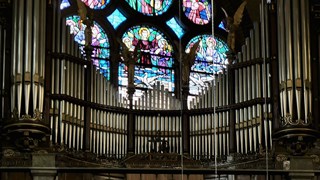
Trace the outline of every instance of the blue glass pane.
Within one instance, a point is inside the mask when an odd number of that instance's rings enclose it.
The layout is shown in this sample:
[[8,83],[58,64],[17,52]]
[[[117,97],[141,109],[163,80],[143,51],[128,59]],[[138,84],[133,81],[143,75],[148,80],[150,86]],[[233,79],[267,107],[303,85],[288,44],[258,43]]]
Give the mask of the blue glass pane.
[[60,8],[61,10],[66,8],[70,6],[70,4],[68,0],[62,0],[61,5],[60,3]]
[[107,17],[108,21],[111,23],[115,30],[122,22],[123,22],[127,19],[126,18],[117,8],[112,14]]
[[110,78],[110,62],[105,60],[99,60],[99,67],[100,73],[104,75],[104,78],[105,76],[108,81]]
[[224,30],[224,31],[228,32],[226,28],[226,25],[224,21],[221,21],[218,27]]
[[126,0],[130,7],[139,12],[145,15],[152,16],[157,15],[155,16],[160,15],[167,11],[170,6],[171,5],[173,0]]
[[175,18],[174,17],[172,18],[166,22],[166,23],[175,33],[179,39],[183,36],[185,32],[183,28],[179,25]]

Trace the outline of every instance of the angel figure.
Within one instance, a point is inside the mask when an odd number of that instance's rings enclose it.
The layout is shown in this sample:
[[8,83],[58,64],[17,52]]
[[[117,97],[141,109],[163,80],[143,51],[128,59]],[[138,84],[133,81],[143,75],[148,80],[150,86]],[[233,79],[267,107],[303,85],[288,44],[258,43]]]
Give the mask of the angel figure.
[[192,47],[191,46],[188,53],[183,53],[182,62],[182,82],[183,86],[188,86],[190,78],[190,74],[191,68],[193,65],[195,61],[196,55],[199,45],[201,41],[202,40],[199,40],[195,43],[194,43]]
[[242,20],[244,9],[246,7],[247,1],[243,1],[242,3],[236,11],[233,17],[229,17],[227,13],[224,10],[226,17],[226,22],[227,24],[226,29],[228,33],[227,42],[228,45],[230,49],[234,52],[235,50],[236,32],[237,33],[239,26]]
[[125,64],[128,68],[128,87],[133,87],[134,85],[134,80],[135,62],[136,50],[137,48],[134,49],[134,52],[130,51],[131,47],[131,43],[130,45],[129,42],[124,39],[125,42],[121,41],[122,40],[117,39],[121,47],[121,54]]

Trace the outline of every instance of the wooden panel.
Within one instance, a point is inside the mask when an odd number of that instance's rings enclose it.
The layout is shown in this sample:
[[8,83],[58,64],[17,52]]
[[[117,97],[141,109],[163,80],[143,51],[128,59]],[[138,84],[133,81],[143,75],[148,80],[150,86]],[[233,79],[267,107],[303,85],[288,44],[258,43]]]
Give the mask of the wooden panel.
[[203,180],[204,179],[203,175],[195,174],[190,174],[188,180]]
[[129,180],[140,180],[140,174],[126,174],[126,179]]
[[32,180],[31,174],[30,173],[22,172],[3,172],[5,173],[1,173],[0,178],[2,180]]
[[187,175],[183,175],[183,178],[181,174],[174,174],[172,179],[175,180],[183,180],[181,179],[187,180]]
[[172,174],[158,174],[157,176],[157,180],[171,180],[173,176]]
[[156,174],[141,174],[141,180],[156,180]]

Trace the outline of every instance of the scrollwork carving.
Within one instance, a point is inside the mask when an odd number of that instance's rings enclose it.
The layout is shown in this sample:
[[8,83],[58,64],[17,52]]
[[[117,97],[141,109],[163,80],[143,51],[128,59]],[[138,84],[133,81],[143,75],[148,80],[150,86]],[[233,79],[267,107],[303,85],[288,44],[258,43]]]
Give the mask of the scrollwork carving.
[[307,120],[300,119],[294,120],[292,116],[293,115],[288,114],[284,117],[281,117],[281,122],[283,127],[288,126],[295,126],[299,125],[306,126],[310,125],[312,121],[312,115],[310,114],[308,115]]

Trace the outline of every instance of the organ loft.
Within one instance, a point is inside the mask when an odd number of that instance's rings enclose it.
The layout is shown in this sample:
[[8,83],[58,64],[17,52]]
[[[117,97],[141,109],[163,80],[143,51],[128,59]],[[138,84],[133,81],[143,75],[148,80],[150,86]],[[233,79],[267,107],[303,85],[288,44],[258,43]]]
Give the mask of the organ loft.
[[7,180],[67,180],[102,179],[125,180],[228,180],[248,179],[261,180],[300,179],[309,180],[320,179],[320,109],[319,105],[320,91],[319,85],[320,75],[320,2],[316,0],[0,0],[0,133],[0,179]]

